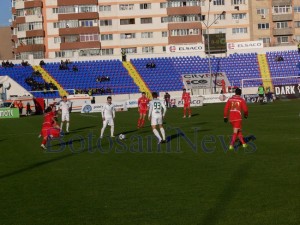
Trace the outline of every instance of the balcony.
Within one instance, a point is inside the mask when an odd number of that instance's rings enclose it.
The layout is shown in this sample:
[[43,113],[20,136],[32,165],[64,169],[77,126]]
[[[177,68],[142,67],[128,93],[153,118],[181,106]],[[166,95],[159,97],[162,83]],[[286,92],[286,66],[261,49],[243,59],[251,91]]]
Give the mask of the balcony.
[[58,20],[86,20],[90,19],[94,20],[95,19],[99,19],[99,15],[98,12],[87,12],[83,13],[78,13],[62,14],[58,14]]
[[90,42],[68,42],[62,43],[60,44],[60,48],[61,50],[65,50],[82,49],[86,49],[95,48],[99,49],[101,48],[101,44],[100,41],[94,41]]
[[272,2],[272,6],[281,6],[292,5],[292,0],[273,0]]
[[199,22],[184,22],[180,23],[169,23],[168,26],[168,30],[185,29],[200,29],[201,31],[202,27],[202,24]]
[[31,31],[26,31],[26,37],[44,37],[45,35],[44,30],[29,30]]
[[278,14],[272,15],[272,18],[273,22],[282,21],[291,21],[293,20],[293,16],[290,12],[290,14]]
[[68,28],[60,28],[59,31],[59,35],[62,36],[67,35],[84,34],[98,34],[100,31],[98,26],[96,27],[84,27]]
[[45,45],[43,44],[36,44],[32,45],[28,45],[18,46],[16,50],[16,53],[25,52],[32,52],[45,51]]
[[180,15],[193,14],[197,15],[201,14],[201,8],[198,6],[187,6],[185,7],[173,7],[167,8],[167,14],[170,15]]
[[[98,0],[76,0],[76,5],[98,5]],[[70,6],[74,5],[74,0],[57,0],[57,5],[60,6]]]
[[273,35],[276,36],[284,36],[293,35],[293,28],[289,28],[291,27],[287,28],[275,29],[273,29]]
[[42,0],[35,0],[33,1],[25,1],[24,4],[24,8],[29,8],[42,7],[43,5],[43,4]]
[[200,35],[190,35],[188,36],[169,36],[168,39],[168,44],[185,44],[198,43],[202,42],[202,36]]

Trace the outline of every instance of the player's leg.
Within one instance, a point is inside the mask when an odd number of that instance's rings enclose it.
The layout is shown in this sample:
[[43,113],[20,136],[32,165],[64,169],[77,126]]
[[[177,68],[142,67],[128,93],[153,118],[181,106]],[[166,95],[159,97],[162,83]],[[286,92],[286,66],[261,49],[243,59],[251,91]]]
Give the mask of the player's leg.
[[101,138],[103,138],[103,135],[106,127],[108,123],[108,120],[107,119],[103,121],[103,126],[101,130],[100,137]]
[[184,104],[183,114],[183,118],[186,118],[186,106]]
[[47,149],[45,145],[46,145],[47,141],[48,133],[48,128],[46,129],[42,129],[41,133],[43,138],[42,140],[41,147],[42,148],[46,150]]
[[70,118],[69,114],[66,114],[65,118],[66,122],[66,132],[69,133],[69,130]]
[[142,115],[141,110],[139,110],[139,117],[137,126],[139,129],[141,125]]
[[235,148],[233,147],[236,140],[238,134],[239,128],[236,127],[236,121],[232,122],[231,122],[233,129],[233,133],[229,148],[229,150],[233,150]]
[[145,121],[146,112],[143,112],[142,116],[141,123],[140,127],[144,127]]
[[114,122],[112,117],[110,120],[109,118],[108,125],[110,125],[111,129],[110,128],[111,133],[111,137],[115,137],[114,134]]
[[162,138],[161,137],[157,129],[156,128],[157,123],[158,125],[157,120],[157,118],[153,118],[152,116],[151,121],[152,130],[154,134],[158,139],[158,143],[161,143]]
[[63,125],[65,121],[65,116],[62,112],[61,123],[60,128],[62,132],[63,130]]
[[189,117],[191,117],[191,108],[189,104],[188,109]]
[[163,123],[159,124],[161,135],[162,133],[162,141],[163,143],[166,142],[165,130],[164,129],[162,124]]

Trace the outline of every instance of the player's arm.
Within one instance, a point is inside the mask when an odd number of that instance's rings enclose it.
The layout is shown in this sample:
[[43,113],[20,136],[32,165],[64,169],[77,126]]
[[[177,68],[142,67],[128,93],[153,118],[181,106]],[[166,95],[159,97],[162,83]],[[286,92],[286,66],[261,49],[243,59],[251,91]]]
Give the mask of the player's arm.
[[115,117],[115,111],[116,111],[114,106],[113,106],[112,110],[113,120]]
[[139,97],[138,102],[138,112],[140,109],[141,97],[140,99]]
[[230,101],[229,99],[226,103],[225,107],[224,108],[224,122],[227,122],[228,120],[228,112],[230,105]]
[[248,108],[245,100],[243,100],[242,103],[241,107],[242,105],[242,109],[244,113],[244,118],[248,118]]
[[150,120],[153,108],[153,105],[150,101],[149,106],[148,119]]
[[165,105],[165,103],[164,105],[162,101],[161,104],[162,109],[163,107],[163,115],[162,115],[164,119],[167,109]]

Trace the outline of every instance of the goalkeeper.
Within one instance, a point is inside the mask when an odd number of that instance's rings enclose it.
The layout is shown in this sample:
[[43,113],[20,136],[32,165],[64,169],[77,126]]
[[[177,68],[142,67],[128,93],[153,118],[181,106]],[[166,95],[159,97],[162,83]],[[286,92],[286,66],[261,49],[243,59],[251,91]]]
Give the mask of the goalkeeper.
[[229,120],[233,128],[233,134],[232,139],[230,143],[229,150],[233,150],[234,148],[234,144],[237,137],[238,137],[241,142],[243,147],[246,149],[247,145],[244,140],[242,133],[242,110],[245,118],[249,117],[248,116],[248,108],[246,104],[246,101],[242,98],[241,97],[241,89],[237,88],[235,91],[235,95],[228,99],[224,109],[224,123],[228,122],[228,110],[229,112]]

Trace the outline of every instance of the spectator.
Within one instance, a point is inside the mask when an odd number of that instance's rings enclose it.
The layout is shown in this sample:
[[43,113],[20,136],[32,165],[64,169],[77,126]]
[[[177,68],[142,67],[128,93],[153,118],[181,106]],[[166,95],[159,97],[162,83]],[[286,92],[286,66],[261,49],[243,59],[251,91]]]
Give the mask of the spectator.
[[72,69],[74,72],[78,72],[78,67],[75,65],[73,65]]
[[126,57],[127,58],[125,49],[122,49],[121,53],[122,57],[122,62],[126,62],[127,61]]
[[21,65],[25,67],[28,66],[29,66],[29,65],[28,61],[26,61],[22,60]]
[[9,67],[10,65],[9,61],[7,59],[6,63],[6,67]]
[[29,102],[27,102],[26,109],[26,116],[30,115],[31,113],[31,107]]
[[20,117],[22,115],[23,107],[22,101],[19,101],[18,105]]
[[9,64],[10,69],[11,68],[15,66],[14,65],[11,61]]
[[164,96],[165,101],[167,109],[168,108],[170,108],[170,95],[167,91]]
[[46,65],[44,61],[42,59],[39,64],[41,67],[45,65]]
[[5,61],[2,61],[2,67],[6,68],[6,65]]

